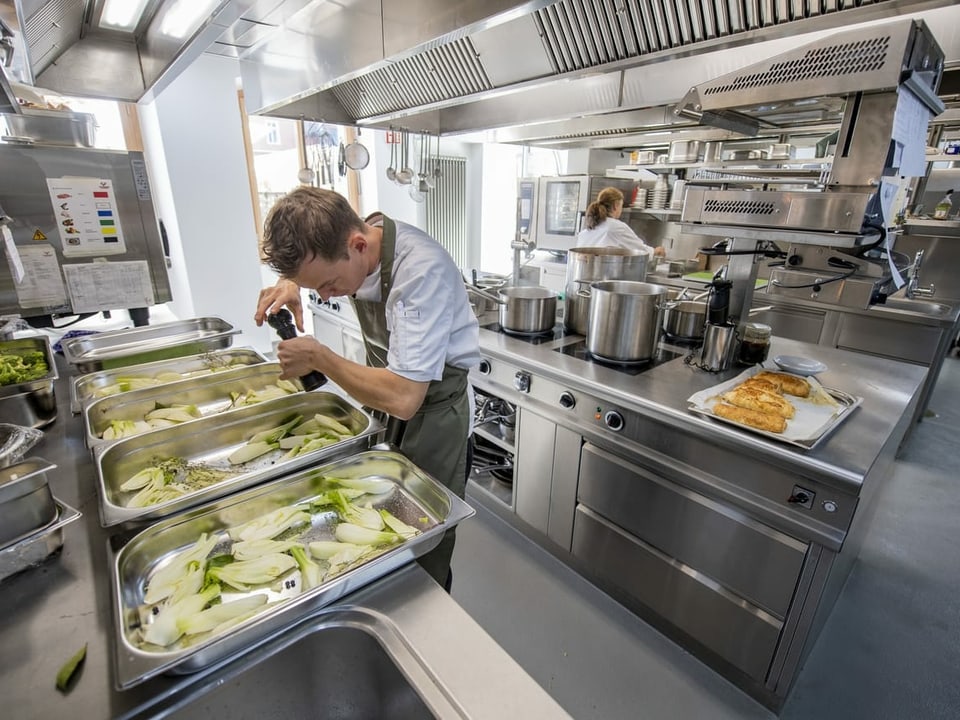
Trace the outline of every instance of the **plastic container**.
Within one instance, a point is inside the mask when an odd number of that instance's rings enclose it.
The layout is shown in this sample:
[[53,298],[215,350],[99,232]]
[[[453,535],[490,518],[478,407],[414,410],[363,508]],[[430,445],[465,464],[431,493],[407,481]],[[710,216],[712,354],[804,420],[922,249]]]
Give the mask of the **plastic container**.
[[935,206],[934,219],[947,219],[952,211],[952,201],[953,189],[952,189],[947,191],[947,192],[941,201]]
[[739,351],[738,362],[743,365],[755,365],[764,362],[768,357],[770,346],[771,327],[765,324],[757,323],[747,323],[744,328],[744,332]]

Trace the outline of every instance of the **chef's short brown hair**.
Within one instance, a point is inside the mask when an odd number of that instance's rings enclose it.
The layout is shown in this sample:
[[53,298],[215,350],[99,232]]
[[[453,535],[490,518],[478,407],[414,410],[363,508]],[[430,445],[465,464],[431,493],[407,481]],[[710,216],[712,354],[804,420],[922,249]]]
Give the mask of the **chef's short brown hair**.
[[278,200],[270,210],[265,223],[262,251],[263,259],[271,268],[284,277],[294,277],[303,263],[317,257],[330,262],[348,258],[347,241],[351,233],[356,230],[363,231],[364,224],[343,196],[331,190],[311,187],[299,187]]

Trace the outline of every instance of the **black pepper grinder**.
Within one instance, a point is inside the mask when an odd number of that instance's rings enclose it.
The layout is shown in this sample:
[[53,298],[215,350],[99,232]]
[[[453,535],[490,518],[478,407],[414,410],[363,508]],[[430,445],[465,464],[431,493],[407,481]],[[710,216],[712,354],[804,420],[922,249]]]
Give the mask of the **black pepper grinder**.
[[730,293],[733,283],[730,281],[717,279],[711,285],[711,292],[708,307],[708,323],[716,325],[726,325],[729,317]]
[[[285,340],[293,338],[297,336],[296,329],[292,321],[292,315],[287,309],[281,308],[277,313],[267,315],[267,322],[272,328],[276,330],[281,339]],[[311,391],[320,387],[326,384],[327,380],[326,376],[318,371],[313,371],[301,377],[300,381],[306,391]]]

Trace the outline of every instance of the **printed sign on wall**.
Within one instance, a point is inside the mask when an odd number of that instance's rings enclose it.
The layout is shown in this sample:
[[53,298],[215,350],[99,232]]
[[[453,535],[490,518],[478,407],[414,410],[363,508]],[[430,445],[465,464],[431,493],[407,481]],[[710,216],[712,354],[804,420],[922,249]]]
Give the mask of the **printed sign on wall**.
[[76,177],[48,178],[47,182],[62,245],[63,256],[80,256],[121,254],[126,252],[112,181],[107,179]]

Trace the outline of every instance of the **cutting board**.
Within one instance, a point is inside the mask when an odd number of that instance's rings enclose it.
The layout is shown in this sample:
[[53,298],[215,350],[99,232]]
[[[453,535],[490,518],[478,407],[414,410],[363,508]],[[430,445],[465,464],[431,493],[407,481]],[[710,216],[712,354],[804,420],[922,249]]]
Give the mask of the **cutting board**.
[[[682,276],[682,280],[696,283],[709,284],[713,279],[714,273],[709,271],[700,271],[686,274]],[[765,288],[769,281],[763,279],[756,279],[755,284],[755,289]]]

